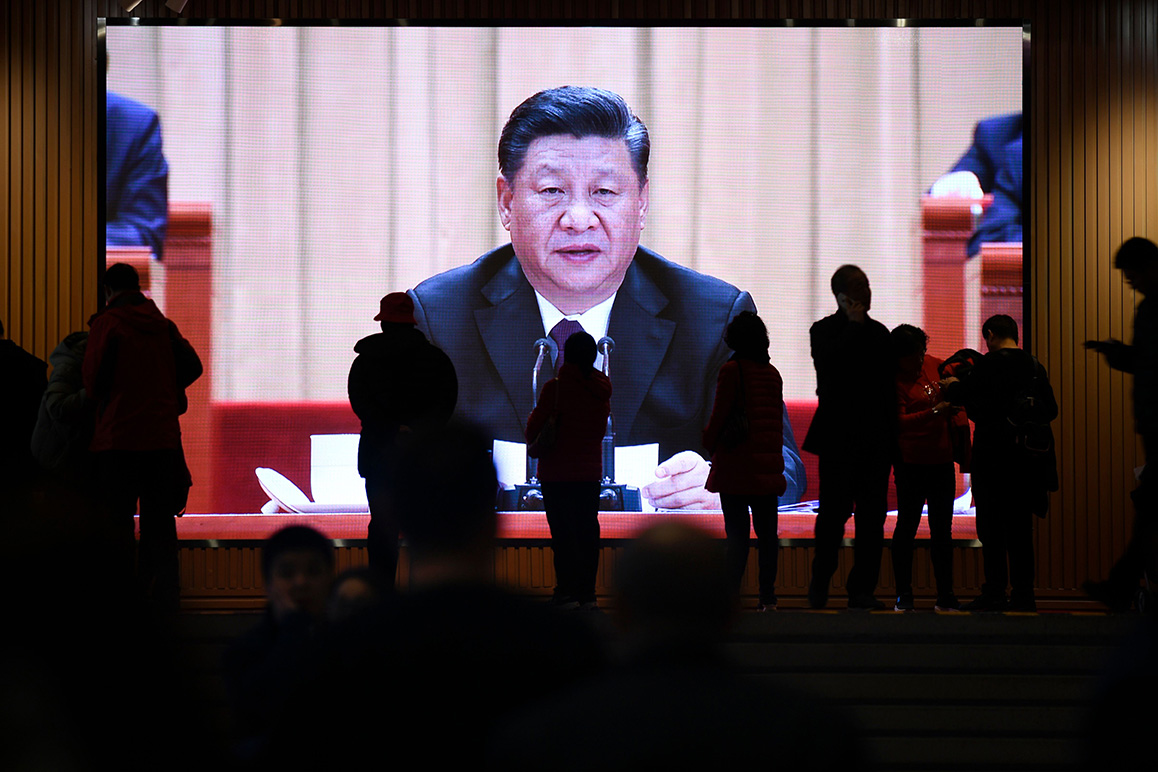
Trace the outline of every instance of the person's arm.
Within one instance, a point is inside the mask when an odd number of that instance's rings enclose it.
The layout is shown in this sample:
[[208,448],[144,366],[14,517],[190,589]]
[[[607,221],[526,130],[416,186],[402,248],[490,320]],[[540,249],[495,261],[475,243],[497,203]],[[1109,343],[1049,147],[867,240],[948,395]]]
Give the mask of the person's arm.
[[737,377],[738,367],[733,367],[726,363],[719,371],[717,378],[717,386],[711,414],[708,424],[703,431],[703,444],[710,454],[714,454],[719,441],[719,435],[724,425],[734,408],[738,386],[738,381]]
[[188,340],[183,337],[174,322],[169,321],[169,330],[178,384],[181,389],[186,389],[203,374],[203,366],[197,353]]
[[786,485],[786,491],[778,499],[778,505],[794,504],[799,501],[807,489],[807,474],[800,455],[786,407],[782,405],[782,427],[783,437],[782,452],[784,463],[784,474]]
[[[155,113],[150,113],[150,119],[126,155],[123,166],[117,174],[119,189],[110,192],[116,200],[107,202],[110,210],[106,228],[106,242],[111,245],[143,245],[151,247],[157,259],[161,259],[166,234],[168,214],[167,163],[162,151],[162,139],[159,119]],[[118,130],[134,130],[129,125]]]
[[525,438],[528,443],[533,443],[537,438],[548,418],[555,411],[555,391],[558,387],[557,379],[552,379],[543,386],[538,402],[530,415],[525,433]]

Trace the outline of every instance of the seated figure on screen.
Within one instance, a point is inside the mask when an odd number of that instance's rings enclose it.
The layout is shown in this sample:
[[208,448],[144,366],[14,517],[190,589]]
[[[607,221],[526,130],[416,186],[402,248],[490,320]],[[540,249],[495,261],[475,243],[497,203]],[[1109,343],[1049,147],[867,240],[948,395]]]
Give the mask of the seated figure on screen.
[[984,213],[967,245],[967,254],[972,257],[979,253],[983,242],[1022,242],[1022,113],[1015,113],[981,120],[975,127],[973,144],[948,173],[936,181],[930,190],[932,196],[956,196],[979,199],[986,193],[993,194],[993,202]]
[[[597,340],[607,335],[616,342],[611,409],[619,445],[658,443],[662,463],[642,495],[660,508],[719,509],[719,497],[704,490],[709,465],[701,454],[701,435],[713,401],[716,375],[731,353],[722,338],[726,324],[740,312],[756,310],[750,295],[726,283],[675,264],[638,244],[649,205],[647,166],[651,146],[647,130],[618,94],[594,88],[562,87],[537,93],[513,110],[499,140],[498,210],[512,241],[469,264],[428,279],[412,290],[418,327],[452,358],[460,380],[457,413],[484,424],[498,439],[523,442],[523,426],[532,409],[531,372],[535,362],[534,342],[557,327],[576,323]],[[805,488],[804,470],[786,414],[783,451],[788,488],[781,501],[795,503]]]
[[147,246],[152,248],[154,256],[160,261],[166,234],[168,213],[168,166],[163,154],[160,122],[156,112],[143,104],[110,91],[107,95],[106,110],[106,244],[112,246]]

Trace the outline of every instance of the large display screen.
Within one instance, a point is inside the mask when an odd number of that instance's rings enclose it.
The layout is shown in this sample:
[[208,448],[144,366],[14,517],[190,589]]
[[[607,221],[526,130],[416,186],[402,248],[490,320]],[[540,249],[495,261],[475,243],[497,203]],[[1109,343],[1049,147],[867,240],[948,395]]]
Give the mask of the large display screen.
[[[979,345],[981,320],[999,311],[1021,318],[1023,31],[1017,26],[692,27],[106,26],[107,102],[104,173],[107,261],[135,260],[147,276],[149,292],[208,364],[182,422],[194,482],[189,512],[226,513],[272,510],[347,511],[359,509],[354,455],[359,424],[347,401],[347,379],[357,341],[378,331],[379,300],[388,292],[418,289],[420,327],[456,361],[463,410],[490,424],[497,439],[513,441],[532,404],[533,343],[545,334],[543,309],[528,285],[528,255],[501,252],[464,269],[512,239],[501,206],[497,144],[511,110],[538,91],[570,84],[619,93],[649,132],[651,149],[639,252],[618,289],[604,331],[614,339],[610,375],[623,481],[648,491],[657,464],[684,450],[707,455],[696,439],[710,410],[724,323],[716,306],[733,301],[732,288],[748,293],[769,329],[772,362],[782,374],[787,413],[800,444],[815,406],[815,377],[807,338],[811,323],[837,310],[828,280],[842,263],[862,266],[873,289],[870,315],[891,328],[903,322],[924,327],[936,356]],[[803,453],[795,497],[816,498],[815,458]],[[499,446],[508,477],[521,475],[519,448]],[[459,273],[423,287],[422,282],[457,268]]]

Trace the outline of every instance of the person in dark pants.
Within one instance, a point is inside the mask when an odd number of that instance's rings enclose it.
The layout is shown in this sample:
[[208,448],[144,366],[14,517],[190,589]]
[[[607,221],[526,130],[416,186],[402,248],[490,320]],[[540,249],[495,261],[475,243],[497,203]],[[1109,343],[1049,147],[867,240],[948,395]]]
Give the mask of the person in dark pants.
[[388,587],[393,588],[398,558],[399,525],[390,505],[394,477],[392,470],[396,450],[402,437],[445,427],[457,402],[458,386],[455,370],[446,354],[430,343],[415,326],[413,300],[404,292],[395,292],[381,298],[379,314],[373,318],[381,324],[381,332],[359,340],[354,349],[358,355],[350,368],[348,390],[351,407],[362,423],[358,455],[359,474],[364,478],[371,515],[368,531],[368,553],[371,568],[379,572]]
[[895,611],[914,610],[912,583],[914,540],[926,501],[932,544],[931,555],[937,589],[936,610],[957,610],[960,605],[953,591],[952,515],[956,482],[952,426],[964,424],[967,438],[967,419],[941,395],[939,369],[942,362],[926,353],[928,337],[924,331],[912,325],[901,324],[891,334],[898,363],[897,380],[899,461],[894,465],[898,507],[897,520],[891,543],[891,549],[897,596]]
[[811,352],[816,372],[818,405],[803,448],[819,455],[819,506],[815,526],[815,552],[808,595],[811,608],[824,608],[828,602],[829,583],[838,565],[838,552],[848,518],[855,513],[854,565],[846,581],[850,609],[882,610],[885,606],[874,597],[881,564],[889,473],[896,442],[895,363],[888,329],[868,316],[872,292],[866,274],[856,265],[843,265],[833,274],[830,285],[838,305],[837,311],[813,324],[810,330]]
[[183,513],[192,481],[183,453],[179,417],[188,408],[184,390],[203,374],[200,358],[178,330],[140,290],[138,274],[132,266],[118,262],[106,270],[104,280],[107,307],[92,318],[82,366],[84,389],[95,405],[96,417],[92,443],[102,505],[126,552],[116,560],[132,573],[133,516],[139,505],[140,538],[137,580],[147,602],[155,611],[176,611],[179,598],[176,517]]
[[[707,490],[720,493],[725,526],[729,574],[738,589],[747,563],[751,523],[757,533],[759,556],[759,611],[776,610],[775,584],[778,564],[778,497],[786,491],[782,446],[783,385],[780,373],[769,361],[769,338],[763,321],[753,311],[739,313],[726,329],[724,342],[736,352],[720,369],[712,413],[704,433],[704,445],[712,454],[712,468],[706,484]],[[737,423],[746,424],[745,428],[736,430]]]
[[1104,354],[1111,368],[1134,374],[1133,395],[1135,426],[1143,441],[1145,460],[1139,484],[1133,493],[1135,516],[1133,533],[1124,553],[1111,568],[1108,579],[1101,581],[1087,580],[1082,587],[1089,595],[1114,610],[1127,610],[1133,601],[1141,576],[1158,555],[1158,471],[1150,470],[1148,462],[1152,454],[1158,454],[1158,301],[1151,299],[1158,290],[1158,245],[1146,238],[1134,237],[1124,242],[1115,255],[1115,265],[1132,288],[1144,296],[1135,313],[1133,342],[1130,346],[1114,339],[1084,342],[1086,347]]
[[557,582],[552,601],[563,607],[596,608],[595,585],[599,556],[599,533],[598,513],[602,460],[601,447],[610,410],[611,384],[607,377],[593,367],[597,352],[596,343],[590,334],[580,331],[567,338],[564,348],[564,360],[557,377],[545,384],[537,404],[529,417],[526,433],[528,443],[535,443],[548,422],[553,420],[555,438],[550,448],[540,454],[538,471],[552,543]]
[[950,402],[964,406],[975,427],[973,443],[972,491],[976,509],[976,531],[982,546],[984,580],[980,596],[962,608],[971,611],[1036,611],[1034,582],[1033,515],[1044,516],[1048,508],[1048,491],[1057,489],[1056,461],[1049,424],[1058,414],[1057,404],[1044,367],[1036,359],[1018,347],[1017,322],[1006,315],[995,315],[984,322],[982,329],[988,352],[960,381],[955,376],[943,380]]

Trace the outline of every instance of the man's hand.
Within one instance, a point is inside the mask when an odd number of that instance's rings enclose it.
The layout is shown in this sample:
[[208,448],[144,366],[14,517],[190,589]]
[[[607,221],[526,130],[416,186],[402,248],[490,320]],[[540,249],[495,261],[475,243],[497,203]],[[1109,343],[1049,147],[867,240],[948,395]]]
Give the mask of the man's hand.
[[643,488],[642,494],[654,507],[662,509],[718,510],[721,508],[718,494],[707,491],[704,487],[710,468],[708,462],[694,451],[687,450],[676,454],[657,467],[655,474],[659,479]]
[[1123,344],[1119,340],[1111,338],[1102,341],[1094,340],[1086,340],[1083,345],[1087,350],[1093,350],[1099,353],[1106,354],[1117,350]]
[[843,293],[839,293],[837,297],[838,306],[844,310],[850,321],[857,323],[864,323],[866,316],[867,310],[864,303],[854,299]]
[[961,171],[945,174],[933,184],[930,190],[931,197],[954,197],[978,200],[985,196],[978,178],[973,172],[965,171]]

